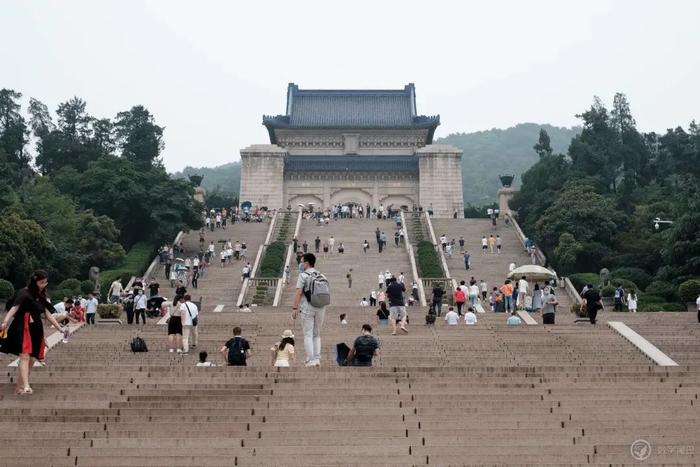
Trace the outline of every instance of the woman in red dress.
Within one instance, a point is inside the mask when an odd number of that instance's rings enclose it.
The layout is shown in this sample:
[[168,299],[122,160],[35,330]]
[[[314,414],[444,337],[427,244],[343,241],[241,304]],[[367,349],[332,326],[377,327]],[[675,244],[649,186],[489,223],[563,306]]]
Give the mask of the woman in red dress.
[[46,296],[46,288],[48,284],[48,274],[43,271],[37,271],[31,276],[28,286],[17,293],[13,306],[8,312],[0,325],[0,330],[7,331],[7,336],[0,349],[4,353],[18,355],[20,359],[15,394],[32,394],[32,390],[29,384],[29,374],[35,360],[43,361],[45,354],[45,346],[43,324],[40,315],[45,314],[47,320],[59,331],[64,331],[61,326],[51,314],[54,309]]

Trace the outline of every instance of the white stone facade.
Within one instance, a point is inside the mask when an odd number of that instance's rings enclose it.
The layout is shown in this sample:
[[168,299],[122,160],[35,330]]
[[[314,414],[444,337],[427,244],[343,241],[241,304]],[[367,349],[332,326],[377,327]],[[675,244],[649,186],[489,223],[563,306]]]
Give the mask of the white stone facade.
[[313,203],[314,207],[326,208],[339,204],[385,205],[431,208],[436,217],[451,217],[456,211],[460,216],[464,206],[462,190],[461,163],[462,152],[452,146],[431,144],[434,131],[439,123],[439,116],[427,117],[416,114],[415,89],[412,83],[399,90],[302,90],[289,83],[286,115],[263,116],[263,123],[268,129],[271,144],[251,146],[241,151],[241,202],[249,201],[255,206],[278,208]]

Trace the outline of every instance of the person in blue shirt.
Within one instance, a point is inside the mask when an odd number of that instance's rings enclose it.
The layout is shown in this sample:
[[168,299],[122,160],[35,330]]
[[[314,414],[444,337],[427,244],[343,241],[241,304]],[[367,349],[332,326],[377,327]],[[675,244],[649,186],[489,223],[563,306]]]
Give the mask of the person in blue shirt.
[[507,318],[506,323],[509,326],[518,326],[522,324],[522,321],[520,317],[513,311],[509,317]]

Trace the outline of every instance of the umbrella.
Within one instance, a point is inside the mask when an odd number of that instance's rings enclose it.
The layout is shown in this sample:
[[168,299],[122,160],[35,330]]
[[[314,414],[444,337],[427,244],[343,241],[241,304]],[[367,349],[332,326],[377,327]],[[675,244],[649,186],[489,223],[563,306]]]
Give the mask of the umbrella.
[[556,274],[550,270],[541,266],[537,265],[524,265],[516,268],[508,274],[507,278],[519,278],[524,276],[528,279],[533,280],[544,280],[556,278]]

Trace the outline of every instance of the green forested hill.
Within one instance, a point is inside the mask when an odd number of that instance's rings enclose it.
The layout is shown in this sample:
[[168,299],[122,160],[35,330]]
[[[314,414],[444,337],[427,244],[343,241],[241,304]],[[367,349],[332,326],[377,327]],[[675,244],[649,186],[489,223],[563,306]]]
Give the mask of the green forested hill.
[[[566,153],[572,137],[580,132],[579,128],[571,129],[531,123],[523,123],[507,129],[493,129],[479,132],[453,134],[435,141],[436,143],[451,144],[463,150],[463,183],[465,202],[477,205],[484,205],[495,201],[497,191],[500,186],[498,174],[516,174],[516,186],[520,181],[519,176],[539,159],[532,147],[537,143],[540,129],[544,128],[550,136],[552,148],[556,152]],[[222,193],[238,193],[240,184],[240,162],[233,162],[221,166],[196,168],[187,166],[182,172],[173,174],[177,179],[195,174],[204,175],[202,186],[209,192],[218,191]]]
[[508,129],[494,129],[470,133],[458,133],[437,139],[435,143],[454,145],[463,150],[462,167],[464,198],[465,204],[483,205],[496,201],[496,193],[500,187],[499,174],[516,174],[514,185],[519,187],[521,175],[539,159],[532,147],[537,143],[540,129],[545,129],[551,140],[551,146],[555,153],[566,153],[572,138],[582,130],[578,127],[574,128],[555,127],[548,124],[522,123]]
[[230,194],[238,194],[240,186],[240,162],[234,162],[214,167],[205,167],[197,168],[188,166],[181,172],[174,173],[172,177],[179,178],[185,178],[191,175],[200,175],[204,176],[201,186],[205,188],[208,193],[217,191],[221,193]]

